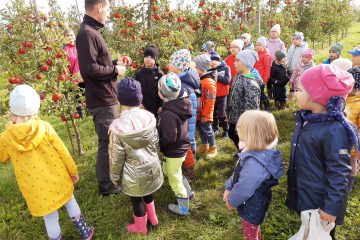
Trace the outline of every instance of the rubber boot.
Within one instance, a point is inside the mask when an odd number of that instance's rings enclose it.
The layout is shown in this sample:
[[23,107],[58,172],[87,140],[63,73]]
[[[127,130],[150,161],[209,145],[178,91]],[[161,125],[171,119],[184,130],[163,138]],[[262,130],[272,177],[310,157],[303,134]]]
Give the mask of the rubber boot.
[[192,189],[190,185],[189,184],[189,183],[185,177],[184,176],[182,182],[186,189],[188,196],[189,200],[190,200],[194,199],[195,195],[195,194]]
[[189,198],[185,198],[177,197],[177,203],[179,204],[169,204],[168,206],[169,210],[176,214],[184,216],[189,214]]
[[207,144],[203,144],[198,148],[196,150],[196,155],[201,155],[205,154],[208,150],[209,149],[209,145]]
[[286,101],[280,101],[280,110],[285,110],[286,108]]
[[280,102],[279,101],[275,101],[275,110],[280,110]]
[[87,226],[87,225],[82,215],[77,216],[79,217],[75,217],[71,218],[71,220],[74,224],[77,229],[82,237],[83,240],[88,240],[92,239],[92,237],[94,233],[94,228],[90,226]]
[[147,235],[147,214],[144,214],[146,215],[142,217],[138,217],[134,215],[133,214],[134,224],[128,224],[127,227],[127,231],[130,233],[137,234],[137,233],[141,234],[145,236]]
[[147,204],[145,202],[145,206],[147,214],[148,220],[152,226],[156,226],[159,223],[158,218],[156,214],[155,205],[153,200],[151,203]]
[[206,157],[207,159],[211,159],[215,157],[216,157],[217,153],[218,155],[217,147],[215,146],[210,146],[208,151],[206,153]]
[[264,102],[264,106],[265,110],[266,111],[270,112],[271,110],[270,104],[269,100],[265,100]]

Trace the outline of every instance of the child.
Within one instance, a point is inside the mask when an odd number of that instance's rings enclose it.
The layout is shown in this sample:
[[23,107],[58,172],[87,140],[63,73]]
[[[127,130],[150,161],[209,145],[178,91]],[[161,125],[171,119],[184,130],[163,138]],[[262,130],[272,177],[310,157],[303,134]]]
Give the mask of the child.
[[[68,61],[70,64],[68,67],[70,74],[77,74],[80,79],[80,71],[79,67],[78,56],[75,44],[75,35],[73,30],[69,28],[66,28],[64,32],[64,36],[68,41],[68,43],[64,45],[64,49],[67,53],[67,57]],[[85,83],[83,81],[79,82],[79,80],[75,80],[78,85],[81,89],[79,94],[77,97],[78,99],[82,95],[84,95],[83,91]],[[79,104],[76,108],[77,111],[80,116],[80,118],[83,118],[82,106],[80,98],[78,102]]]
[[228,102],[229,130],[229,137],[234,143],[237,149],[238,148],[239,138],[236,132],[236,124],[240,116],[247,110],[257,110],[259,109],[261,90],[262,80],[256,76],[253,75],[250,71],[258,59],[258,55],[255,51],[247,50],[243,50],[237,54],[236,59],[235,65],[237,73],[234,79],[233,86],[230,91]]
[[[345,104],[345,99],[354,86],[354,80],[351,74],[341,70],[334,66],[322,64],[305,71],[300,79],[299,90],[296,95],[298,105],[301,109],[295,113],[295,127],[291,145],[290,161],[288,173],[288,189],[287,206],[298,214],[302,211],[319,208],[320,218],[326,222],[334,222],[338,225],[343,224],[344,217],[346,210],[348,192],[347,187],[351,170],[349,153],[353,146],[359,150],[359,141],[356,130],[343,115],[343,111]],[[330,234],[335,240],[335,227]]]
[[[272,59],[272,61],[273,63],[276,59],[275,53],[279,50],[285,52],[286,52],[286,50],[284,42],[279,38],[281,31],[280,25],[278,24],[277,24],[273,26],[270,31],[270,37],[271,38],[267,39],[267,44],[266,46],[268,49]],[[268,81],[267,85],[267,89],[268,97],[272,100],[274,96],[272,83]]]
[[229,47],[230,53],[224,60],[228,67],[229,65],[231,72],[230,88],[231,88],[232,84],[232,82],[237,72],[235,67],[236,55],[243,49],[244,45],[244,44],[243,40],[239,39],[235,39],[237,40],[233,40],[230,44],[230,49]]
[[304,34],[301,32],[295,32],[292,39],[292,44],[289,50],[288,51],[287,65],[288,65],[290,72],[291,75],[293,71],[294,71],[299,62],[300,62],[302,54],[308,47],[306,42],[304,42]]
[[211,65],[211,60],[209,54],[203,54],[198,56],[193,59],[196,65],[196,70],[200,77],[200,81],[202,92],[200,100],[200,106],[198,107],[197,122],[197,126],[202,144],[196,151],[196,154],[200,155],[205,154],[205,157],[208,159],[214,158],[217,154],[217,149],[215,141],[215,135],[212,128],[214,108],[215,104],[216,96],[216,79],[213,72],[207,72]]
[[243,33],[240,38],[240,39],[244,41],[244,46],[242,50],[254,50],[254,46],[251,42],[251,35],[248,33]]
[[[113,121],[109,128],[110,136],[109,150],[110,168],[110,178],[114,184],[122,186],[123,192],[131,197],[134,223],[127,226],[127,231],[131,233],[140,233],[147,236],[147,220],[153,226],[158,224],[158,219],[155,210],[154,200],[152,194],[160,188],[163,182],[163,177],[158,152],[159,147],[158,142],[158,135],[156,125],[156,120],[153,114],[145,110],[140,108],[143,97],[140,83],[132,78],[124,78],[117,84],[118,99],[122,107],[122,111],[119,117]],[[144,209],[143,200],[146,204]]]
[[[353,67],[347,71],[351,73],[355,81],[354,87],[352,91],[347,99],[346,103],[349,110],[348,118],[356,127],[359,132],[360,126],[360,45],[356,47],[356,48],[349,52],[352,56],[352,61]],[[351,190],[357,174],[358,164],[360,157],[360,153],[354,150],[353,150],[351,154],[351,159],[352,171],[349,178],[349,190]]]
[[62,239],[61,229],[58,221],[59,217],[57,210],[64,206],[66,209],[71,220],[81,235],[83,239],[91,239],[94,233],[94,228],[87,225],[82,215],[79,207],[73,195],[74,188],[74,184],[78,182],[79,178],[76,165],[65,146],[51,125],[47,122],[38,119],[37,115],[39,111],[40,103],[40,98],[34,89],[27,85],[19,85],[14,88],[10,94],[10,121],[0,136],[0,163],[11,159],[19,187],[30,211],[33,216],[38,217],[43,217],[47,233],[50,239]]
[[135,74],[134,78],[140,82],[143,96],[143,105],[145,109],[154,114],[155,117],[157,117],[159,109],[163,103],[157,93],[158,89],[157,88],[159,80],[164,74],[157,65],[156,63],[158,56],[158,49],[154,44],[150,44],[145,48],[144,53],[144,66],[138,70]]
[[290,89],[291,89],[295,92],[297,91],[299,83],[299,80],[304,71],[310,68],[315,66],[313,59],[314,54],[314,50],[310,49],[308,49],[304,51],[301,56],[301,60],[293,71],[291,75],[290,82]]
[[214,133],[216,133],[220,124],[223,130],[222,138],[228,138],[228,124],[226,114],[226,107],[227,97],[229,93],[229,87],[231,76],[230,69],[225,62],[221,61],[221,57],[220,57],[219,53],[215,52],[210,52],[211,64],[212,69],[209,70],[217,73],[216,90],[216,98],[214,110],[213,121],[213,127]]
[[178,76],[174,73],[169,74],[164,76],[159,80],[158,87],[159,96],[164,102],[162,109],[159,114],[159,119],[158,126],[160,149],[165,157],[165,161],[163,165],[164,174],[168,176],[169,183],[177,198],[177,205],[173,204],[169,204],[168,208],[177,215],[185,215],[189,214],[189,199],[193,193],[186,179],[182,177],[181,167],[185,159],[186,154],[190,147],[188,135],[188,119],[190,119],[192,115],[192,108],[190,99],[186,94],[179,96],[181,88],[181,82]]
[[207,54],[212,51],[215,51],[215,43],[212,41],[208,41],[204,43],[201,48],[201,52],[204,54]]
[[275,107],[276,110],[284,110],[286,106],[286,86],[289,81],[290,78],[288,74],[288,69],[286,63],[286,55],[283,51],[278,50],[275,55],[276,55],[276,59],[273,63],[271,68],[271,72],[269,81],[274,85],[274,89]]
[[264,106],[265,111],[270,111],[270,103],[268,98],[265,94],[264,90],[265,86],[267,83],[270,76],[271,66],[272,62],[271,60],[271,56],[267,48],[266,47],[266,38],[265,37],[261,37],[256,40],[255,50],[256,50],[258,54],[259,60],[255,63],[254,68],[257,69],[263,81],[263,83],[261,87],[261,98],[260,106]]
[[323,64],[329,64],[333,61],[340,58],[341,53],[343,49],[343,44],[339,42],[336,43],[330,47],[329,52],[329,58],[324,61]]
[[353,64],[351,60],[344,58],[339,58],[331,62],[332,65],[334,65],[344,71],[349,71],[347,70],[351,69]]
[[169,70],[174,73],[178,75],[181,81],[181,91],[186,92],[190,98],[192,105],[192,116],[188,122],[188,131],[191,147],[188,152],[185,161],[183,165],[183,175],[187,177],[190,182],[194,180],[194,173],[196,146],[195,133],[196,125],[197,109],[198,105],[196,92],[200,91],[200,78],[198,74],[194,69],[190,67],[191,61],[191,55],[188,49],[182,49],[175,52],[170,58]]
[[225,190],[223,198],[229,210],[237,208],[238,212],[242,219],[242,227],[245,240],[262,240],[260,226],[263,221],[271,200],[271,188],[278,184],[278,179],[283,175],[282,160],[281,152],[276,149],[278,138],[278,131],[275,119],[273,115],[269,113],[255,110],[243,112],[237,123],[237,131],[240,138],[244,142],[242,145],[246,146],[239,154],[239,159],[232,175],[227,182],[225,186]]

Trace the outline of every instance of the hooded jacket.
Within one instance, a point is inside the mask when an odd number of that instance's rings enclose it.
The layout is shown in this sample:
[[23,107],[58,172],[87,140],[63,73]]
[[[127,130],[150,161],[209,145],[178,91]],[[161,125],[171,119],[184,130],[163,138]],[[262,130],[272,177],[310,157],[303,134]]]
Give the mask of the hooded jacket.
[[188,119],[190,119],[192,115],[192,108],[190,99],[188,96],[184,97],[182,96],[164,103],[161,111],[159,115],[158,129],[159,135],[160,150],[166,157],[173,158],[180,158],[185,156],[190,146],[188,134]]
[[235,77],[235,76],[237,73],[235,66],[236,56],[231,54],[227,56],[224,60],[226,64],[230,69],[231,75],[230,84],[229,88],[230,87],[231,89],[233,81]]
[[267,48],[266,48],[262,51],[258,51],[259,60],[255,63],[254,68],[257,69],[264,83],[265,84],[266,84],[270,76],[271,66],[272,65],[271,56]]
[[312,60],[307,64],[305,64],[300,61],[292,73],[290,80],[290,81],[292,84],[294,89],[296,89],[298,88],[299,80],[304,71],[310,68],[315,66],[314,62]]
[[228,99],[228,105],[229,123],[236,124],[241,114],[247,110],[255,110],[259,109],[262,80],[253,75],[252,73],[248,75],[244,75],[239,73],[235,76],[231,90]]
[[0,134],[0,163],[11,159],[18,185],[30,211],[33,216],[45,216],[61,207],[69,201],[73,193],[74,188],[71,177],[78,174],[76,165],[70,154],[61,140],[51,125],[47,122],[35,118],[24,123],[18,124],[13,124],[6,126],[5,131]]
[[287,60],[287,64],[291,73],[294,71],[298,63],[300,62],[302,54],[308,47],[308,45],[306,42],[302,42],[299,46],[292,45],[288,51]]
[[281,64],[277,64],[275,60],[272,65],[271,70],[269,81],[272,85],[273,84],[278,87],[282,87],[286,86],[290,79],[288,71],[288,68]]
[[142,103],[145,109],[157,116],[159,108],[160,108],[162,104],[162,100],[160,98],[158,94],[158,83],[159,79],[165,74],[159,69],[159,67],[155,65],[154,68],[151,69],[143,67],[136,72],[134,78],[134,79],[140,81],[143,97],[143,101]]
[[272,61],[275,61],[276,59],[275,54],[277,50],[282,50],[280,51],[286,52],[285,44],[284,43],[280,38],[274,39],[270,39],[272,38],[268,39],[267,40],[267,46],[266,46],[268,49],[272,59]]
[[271,187],[278,184],[278,179],[283,175],[282,158],[281,154],[278,150],[273,149],[269,150],[243,152],[239,154],[239,160],[234,171],[234,172],[225,185],[225,189],[229,190],[230,194],[227,199],[229,204],[234,207],[238,208],[238,211],[241,217],[252,224],[258,225],[262,223],[271,200]]
[[63,50],[67,52],[67,57],[70,64],[68,68],[69,68],[70,73],[74,74],[79,73],[80,69],[79,68],[78,56],[76,48],[76,46],[71,44],[66,44]]
[[159,158],[159,148],[158,135],[156,125],[156,120],[153,114],[145,110],[137,108],[123,111],[118,118],[113,121],[109,128],[110,136],[109,149],[110,171],[110,180],[121,182],[124,193],[131,196],[140,197],[150,195],[160,188],[163,182],[163,176],[161,168],[161,164]]
[[207,122],[212,122],[213,120],[213,116],[216,98],[216,85],[215,76],[214,78],[213,72],[208,72],[204,75],[200,77],[201,81],[200,82],[201,84],[202,94],[200,98],[200,104],[198,108],[197,120],[199,120],[204,117]]
[[227,96],[229,93],[229,87],[231,79],[231,74],[229,66],[228,67],[224,61],[222,61],[219,66],[215,69],[211,69],[210,71],[214,71],[217,70],[218,74],[218,76],[216,82],[216,97],[220,97]]

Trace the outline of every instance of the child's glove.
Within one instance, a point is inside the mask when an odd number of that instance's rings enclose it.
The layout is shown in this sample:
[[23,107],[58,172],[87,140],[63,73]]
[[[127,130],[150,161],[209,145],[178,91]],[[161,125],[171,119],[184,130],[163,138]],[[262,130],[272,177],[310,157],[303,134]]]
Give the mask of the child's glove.
[[76,176],[71,176],[71,179],[74,185],[75,184],[79,181],[79,175],[74,175]]

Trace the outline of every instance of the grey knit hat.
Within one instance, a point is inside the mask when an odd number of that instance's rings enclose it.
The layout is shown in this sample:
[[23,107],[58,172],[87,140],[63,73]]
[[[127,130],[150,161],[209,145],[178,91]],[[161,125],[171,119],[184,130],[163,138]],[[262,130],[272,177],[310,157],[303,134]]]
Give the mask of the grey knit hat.
[[196,56],[193,60],[193,62],[195,62],[197,68],[198,68],[205,72],[210,68],[211,64],[211,59],[209,55],[210,54],[201,54],[203,55]]
[[261,44],[262,46],[266,47],[267,40],[266,37],[262,36],[263,37],[259,37],[256,42],[257,44]]
[[334,44],[330,47],[329,51],[333,51],[334,52],[339,56],[340,56],[343,49],[344,48],[342,43],[338,42]]
[[179,77],[174,73],[170,72],[169,74],[162,76],[158,82],[158,88],[160,93],[163,97],[167,99],[172,100],[177,98],[180,92],[181,86],[181,81]]
[[253,68],[254,64],[259,60],[257,52],[253,50],[244,50],[237,53],[236,58],[237,60],[241,61],[242,64],[249,69]]
[[275,57],[277,61],[280,61],[286,57],[286,53],[280,50],[277,50],[275,53]]
[[304,34],[301,32],[296,32],[293,34],[293,38],[298,39],[302,41],[304,40]]

